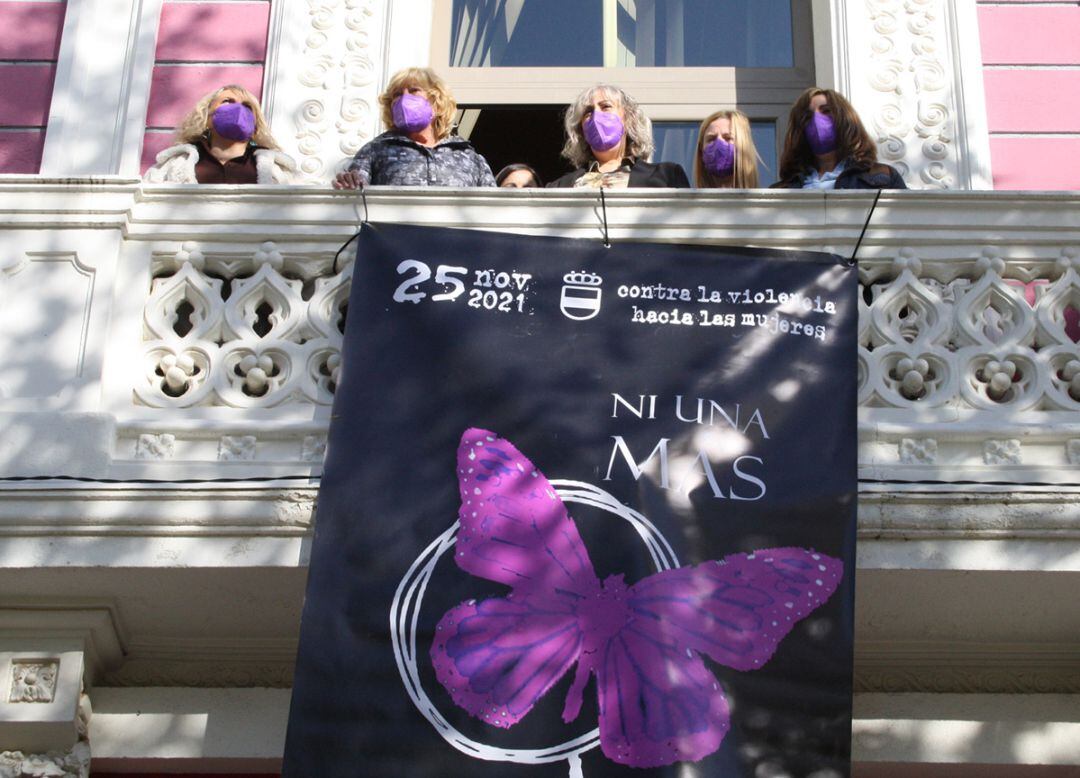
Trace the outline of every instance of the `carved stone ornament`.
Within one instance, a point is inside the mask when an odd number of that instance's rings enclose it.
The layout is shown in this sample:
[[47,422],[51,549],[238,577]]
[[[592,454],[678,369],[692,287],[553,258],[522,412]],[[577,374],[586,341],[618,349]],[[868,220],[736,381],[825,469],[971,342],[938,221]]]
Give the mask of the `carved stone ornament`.
[[219,446],[219,461],[250,461],[255,459],[256,436],[222,436]]
[[936,463],[938,448],[937,440],[931,439],[919,439],[903,438],[899,446],[899,460],[905,464],[924,464],[931,465]]
[[1017,465],[1021,463],[1021,442],[1017,439],[1007,439],[1005,440],[987,440],[984,445],[984,462],[988,465]]
[[295,77],[306,98],[300,108],[296,121],[296,137],[300,168],[307,176],[323,179],[336,172],[372,137],[372,130],[378,122],[376,53],[371,43],[378,38],[377,3],[373,0],[308,0],[309,24]]
[[860,105],[878,144],[881,159],[900,170],[912,188],[948,189],[956,185],[958,167],[955,137],[956,109],[951,64],[947,59],[948,45],[947,11],[942,0],[866,0],[866,13],[869,24],[869,51],[865,71],[869,89],[857,83],[853,96]]
[[137,440],[135,458],[141,460],[161,460],[170,459],[174,456],[175,434],[141,434]]
[[[143,379],[133,388],[138,403],[157,408],[188,408],[202,406],[261,408],[292,404],[331,405],[340,368],[340,349],[351,278],[351,264],[333,273],[333,254],[290,256],[269,240],[249,255],[211,254],[189,240],[174,253],[155,258],[155,277],[144,310]],[[169,458],[164,440],[141,447],[136,458]]]
[[309,435],[304,438],[302,446],[301,457],[301,461],[321,463],[324,459],[326,447],[326,436],[320,435]]
[[35,660],[25,661],[15,660],[12,664],[12,683],[9,700],[13,703],[49,703],[54,699],[58,674],[59,660]]
[[80,696],[76,722],[76,730],[80,739],[72,748],[65,751],[51,751],[44,754],[29,754],[19,751],[0,751],[0,778],[90,778],[91,751],[88,740],[89,719],[91,715],[91,708],[88,696],[84,692]]

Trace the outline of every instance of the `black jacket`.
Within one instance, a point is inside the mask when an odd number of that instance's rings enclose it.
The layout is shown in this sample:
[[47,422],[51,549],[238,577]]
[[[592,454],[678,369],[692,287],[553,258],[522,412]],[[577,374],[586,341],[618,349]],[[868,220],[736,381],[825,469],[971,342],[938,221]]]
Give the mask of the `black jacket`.
[[[646,187],[669,188],[689,188],[690,184],[686,174],[682,167],[676,163],[667,162],[651,163],[641,160],[636,160],[631,168],[628,185],[629,188]],[[574,182],[589,170],[579,169],[564,175],[548,184],[546,188],[569,188],[574,186]]]
[[[907,189],[905,181],[896,169],[886,164],[878,164],[868,169],[852,168],[845,169],[836,180],[835,190]],[[802,188],[803,176],[799,175],[773,184],[770,188],[785,188],[798,189]]]

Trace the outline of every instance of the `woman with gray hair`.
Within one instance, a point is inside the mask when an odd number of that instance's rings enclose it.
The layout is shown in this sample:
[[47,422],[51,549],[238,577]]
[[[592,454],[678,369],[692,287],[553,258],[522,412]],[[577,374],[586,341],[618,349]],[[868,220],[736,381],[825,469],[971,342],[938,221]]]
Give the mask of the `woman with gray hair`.
[[601,84],[585,89],[568,108],[565,115],[566,143],[561,154],[577,169],[551,182],[548,187],[576,188],[583,187],[599,188],[662,187],[686,188],[690,186],[686,173],[679,164],[667,162],[651,163],[647,160],[653,150],[651,124],[636,101],[619,87]]

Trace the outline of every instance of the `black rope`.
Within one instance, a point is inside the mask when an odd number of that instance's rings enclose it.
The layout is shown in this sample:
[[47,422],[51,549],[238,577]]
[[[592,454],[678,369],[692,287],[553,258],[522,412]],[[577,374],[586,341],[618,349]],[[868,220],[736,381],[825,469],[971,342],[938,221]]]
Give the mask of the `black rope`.
[[[341,254],[360,234],[360,230],[358,230],[340,247],[335,254],[333,262],[332,269],[334,275],[338,274],[338,261]],[[359,190],[362,200],[364,215],[360,225],[369,223],[368,212],[368,207],[365,189],[362,185]]]
[[143,478],[125,479],[85,477],[65,475],[37,475],[33,476],[0,476],[0,482],[69,481],[87,483],[116,484],[196,484],[241,483],[247,482],[258,483],[265,483],[277,481],[320,481],[322,476],[302,475],[233,477],[224,477],[204,479],[197,478],[179,479],[155,479]]
[[606,202],[604,188],[602,185],[599,190],[602,209],[602,217],[604,237],[604,245],[606,248],[610,248],[610,243],[609,239],[607,215],[606,212]]
[[854,248],[851,256],[847,263],[850,267],[856,265],[856,257],[864,237],[873,214],[876,208],[883,189],[878,189],[872,205],[865,220],[862,230]]

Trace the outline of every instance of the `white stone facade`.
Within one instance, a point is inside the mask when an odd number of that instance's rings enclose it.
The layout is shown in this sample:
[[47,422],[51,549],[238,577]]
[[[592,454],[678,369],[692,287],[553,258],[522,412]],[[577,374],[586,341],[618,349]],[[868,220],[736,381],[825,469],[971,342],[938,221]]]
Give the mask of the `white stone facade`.
[[[291,187],[146,186],[135,180],[132,127],[146,111],[158,5],[152,0],[69,0],[69,26],[104,17],[126,21],[103,32],[124,54],[105,75],[75,69],[101,46],[92,24],[64,37],[56,89],[75,100],[49,127],[42,176],[0,176],[0,478],[0,495],[0,775],[84,775],[91,752],[97,769],[274,771],[279,765],[317,487],[338,368],[353,257],[334,255],[367,210],[372,220],[602,239],[593,198],[577,191],[371,191],[365,199],[317,185],[378,129],[376,96],[389,71],[426,57],[425,33],[405,35],[407,21],[426,22],[431,3],[343,0],[273,3],[265,101],[275,129],[313,184]],[[928,763],[984,764],[986,776],[1023,776],[1022,766],[1080,763],[1080,609],[1080,350],[1066,322],[1080,307],[1080,196],[975,192],[989,181],[977,46],[969,37],[974,10],[969,0],[813,0],[817,78],[848,92],[879,138],[884,156],[926,191],[883,194],[859,252],[859,538],[856,628],[855,760],[867,774],[922,775]],[[873,200],[865,193],[626,191],[607,196],[610,238],[825,250],[850,255]],[[80,104],[96,82],[115,86]]]

